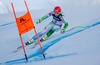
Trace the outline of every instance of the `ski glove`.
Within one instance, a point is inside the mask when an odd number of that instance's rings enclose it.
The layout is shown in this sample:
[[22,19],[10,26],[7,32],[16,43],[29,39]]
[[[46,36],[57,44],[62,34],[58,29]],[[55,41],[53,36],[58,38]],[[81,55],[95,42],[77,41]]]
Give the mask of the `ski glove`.
[[35,23],[37,24],[41,23],[41,19],[40,19]]
[[61,33],[65,33],[65,29],[63,27],[61,30]]

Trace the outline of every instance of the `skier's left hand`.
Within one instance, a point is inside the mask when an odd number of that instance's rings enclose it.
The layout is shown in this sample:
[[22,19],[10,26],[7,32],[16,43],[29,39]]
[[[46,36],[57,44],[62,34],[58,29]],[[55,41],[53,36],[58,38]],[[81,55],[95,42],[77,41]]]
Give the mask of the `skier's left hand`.
[[61,33],[65,33],[65,29],[61,29]]

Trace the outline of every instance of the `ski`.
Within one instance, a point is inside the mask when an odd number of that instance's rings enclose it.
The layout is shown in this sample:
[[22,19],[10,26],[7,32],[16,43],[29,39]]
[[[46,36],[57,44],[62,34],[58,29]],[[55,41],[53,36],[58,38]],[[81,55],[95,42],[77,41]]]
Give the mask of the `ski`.
[[[24,46],[25,47],[30,46],[28,45],[34,44],[32,48],[32,49],[36,47],[38,44],[39,43],[35,42]],[[18,46],[20,47],[16,47],[18,48],[12,52],[15,53],[22,49],[22,46]],[[42,43],[44,40],[41,40]]]
[[[76,26],[72,28],[64,32],[68,32],[76,28],[89,28],[89,26]],[[36,43],[32,43],[27,45],[25,45],[25,47],[30,45],[33,44],[34,44],[32,48],[32,49],[36,47],[38,45],[37,41]],[[14,53],[17,52],[22,49],[22,46],[18,46],[20,47],[17,47],[17,49],[13,51]],[[40,41],[43,42],[45,40]]]
[[[15,51],[14,49],[13,53],[17,52],[22,49],[22,46],[19,46]],[[26,47],[26,46],[25,45],[25,47]]]
[[[17,47],[16,50],[13,51],[13,53],[15,53],[22,49],[22,46]],[[29,45],[31,45],[31,44],[25,45],[24,47],[30,46]],[[33,43],[32,43],[33,44]]]

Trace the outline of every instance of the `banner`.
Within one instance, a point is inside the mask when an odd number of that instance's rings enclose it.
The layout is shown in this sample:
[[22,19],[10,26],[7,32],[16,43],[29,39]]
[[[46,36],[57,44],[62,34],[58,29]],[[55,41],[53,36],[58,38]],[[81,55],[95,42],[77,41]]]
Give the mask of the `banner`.
[[23,34],[29,31],[34,28],[34,24],[33,23],[29,12],[26,13],[26,14],[18,18],[16,18],[17,27],[18,27],[19,34]]

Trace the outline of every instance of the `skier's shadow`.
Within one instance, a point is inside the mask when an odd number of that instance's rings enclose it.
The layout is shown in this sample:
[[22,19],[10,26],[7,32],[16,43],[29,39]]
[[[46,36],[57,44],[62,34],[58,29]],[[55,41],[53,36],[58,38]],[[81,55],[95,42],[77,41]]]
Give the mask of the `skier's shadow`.
[[33,60],[30,60],[30,62],[35,61],[42,61],[52,59],[64,57],[67,57],[79,54],[76,52],[72,52],[74,53],[69,53],[60,55],[56,55],[52,56],[46,55],[46,59],[45,57],[44,59],[42,55],[34,58]]
[[69,53],[65,54],[52,56],[48,55],[46,55],[46,59],[45,57],[44,59],[42,55],[40,55],[31,59],[29,59],[29,61],[22,60],[18,61],[19,60],[12,61],[1,63],[0,64],[1,65],[9,65],[18,64],[29,63],[33,62],[46,61],[47,60],[60,58],[62,57],[63,58],[75,55],[79,54],[76,52],[72,52],[74,53]]

